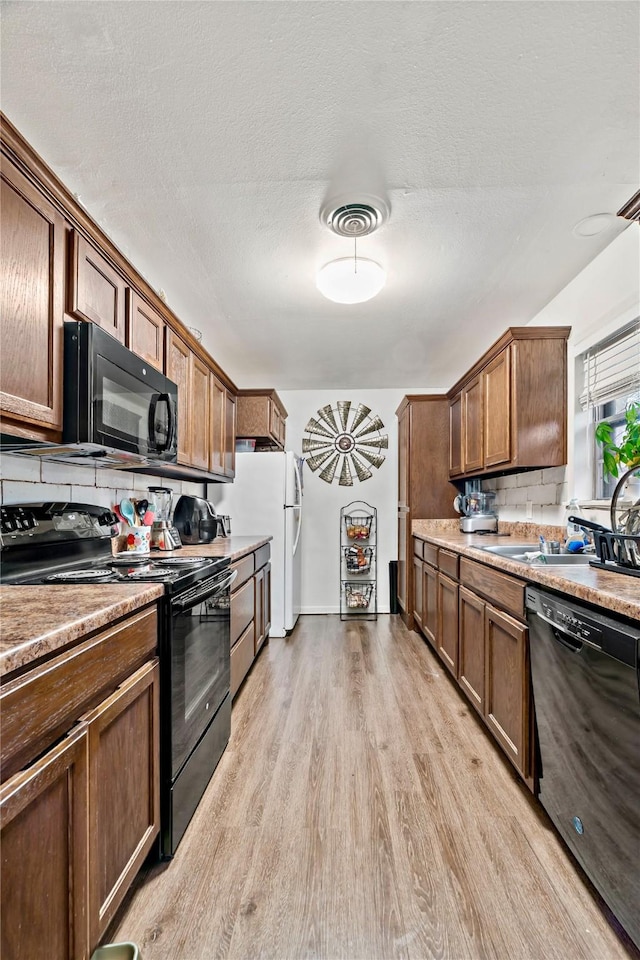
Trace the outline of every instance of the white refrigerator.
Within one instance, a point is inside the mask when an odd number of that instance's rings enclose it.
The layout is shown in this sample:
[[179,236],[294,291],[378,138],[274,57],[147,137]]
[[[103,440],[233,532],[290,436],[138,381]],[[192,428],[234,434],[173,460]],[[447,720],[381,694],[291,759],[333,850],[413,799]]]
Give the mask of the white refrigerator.
[[291,451],[278,452],[258,452],[236,453],[236,469],[234,483],[229,485],[226,499],[230,507],[232,535],[271,535],[271,621],[270,636],[283,637],[294,627],[300,612],[301,601],[302,505],[303,496],[302,459]]

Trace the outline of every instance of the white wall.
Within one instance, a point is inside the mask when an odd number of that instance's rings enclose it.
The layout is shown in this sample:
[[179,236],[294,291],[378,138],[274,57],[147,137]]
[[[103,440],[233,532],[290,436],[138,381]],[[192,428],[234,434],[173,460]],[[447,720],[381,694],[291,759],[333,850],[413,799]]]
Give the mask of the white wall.
[[592,469],[586,419],[577,406],[576,395],[580,388],[580,371],[577,357],[587,349],[640,315],[640,231],[637,224],[632,224],[607,247],[529,323],[533,326],[572,326],[568,345],[568,462],[566,467],[514,475],[483,483],[485,489],[495,489],[498,494],[496,503],[500,518],[506,520],[531,520],[551,524],[564,522],[566,518],[566,504],[572,496],[583,502],[591,500]]

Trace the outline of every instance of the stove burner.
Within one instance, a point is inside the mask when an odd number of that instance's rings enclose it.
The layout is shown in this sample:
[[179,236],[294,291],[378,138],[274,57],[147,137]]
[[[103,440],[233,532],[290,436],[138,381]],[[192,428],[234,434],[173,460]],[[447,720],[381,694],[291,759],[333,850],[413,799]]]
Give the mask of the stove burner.
[[195,567],[205,564],[209,562],[208,558],[194,557],[173,557],[169,558],[158,559],[154,560],[155,565],[172,566]]
[[167,580],[170,575],[166,571],[155,569],[152,567],[148,569],[133,569],[122,574],[123,579],[130,580]]
[[115,558],[109,561],[112,566],[130,566],[148,564],[151,562],[149,556],[137,556],[133,555],[130,556]]
[[62,572],[45,577],[45,582],[56,583],[56,582],[63,583],[105,582],[113,578],[113,572],[108,569],[96,569],[92,570],[83,570]]

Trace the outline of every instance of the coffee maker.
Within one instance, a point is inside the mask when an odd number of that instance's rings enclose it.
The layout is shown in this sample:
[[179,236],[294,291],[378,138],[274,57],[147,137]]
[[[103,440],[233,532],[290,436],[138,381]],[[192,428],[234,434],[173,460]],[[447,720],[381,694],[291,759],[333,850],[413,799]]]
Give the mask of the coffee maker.
[[494,510],[494,502],[497,494],[492,491],[481,491],[480,486],[480,481],[469,481],[465,486],[465,493],[459,497],[460,510],[463,515],[460,521],[460,531],[466,533],[496,533],[498,529],[498,517]]
[[169,551],[180,548],[182,544],[179,532],[172,524],[170,519],[172,496],[172,489],[154,486],[148,488],[149,501],[155,504],[155,519],[152,526],[151,539],[151,548]]

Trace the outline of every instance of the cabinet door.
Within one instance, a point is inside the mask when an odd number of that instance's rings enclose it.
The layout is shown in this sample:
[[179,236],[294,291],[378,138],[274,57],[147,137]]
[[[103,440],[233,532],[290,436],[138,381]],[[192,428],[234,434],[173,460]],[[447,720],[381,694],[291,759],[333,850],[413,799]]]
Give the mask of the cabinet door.
[[79,319],[94,322],[124,344],[125,338],[125,280],[91,244],[76,231],[72,232],[72,260],[69,313]]
[[232,478],[235,476],[235,451],[236,429],[236,399],[235,395],[226,390],[225,395],[225,445],[224,476]]
[[423,561],[414,555],[413,558],[413,611],[414,619],[418,627],[423,630]]
[[191,465],[208,471],[209,463],[209,452],[211,440],[210,417],[209,367],[197,356],[191,353],[191,390],[190,415],[192,423],[191,442]]
[[484,404],[484,467],[508,462],[511,458],[511,377],[510,348],[506,348],[488,365],[483,374]]
[[457,394],[451,401],[449,407],[449,472],[452,477],[463,472],[462,453],[462,394]]
[[256,656],[264,641],[265,637],[265,620],[264,597],[264,570],[259,570],[254,577],[254,596],[255,616],[254,651]]
[[90,948],[95,946],[109,923],[150,849],[159,830],[159,666],[156,658],[142,667],[86,718],[89,730],[89,802],[90,818],[89,841],[89,916]]
[[279,410],[273,400],[269,397],[268,402],[268,431],[270,436],[275,442],[279,442],[280,432],[280,426],[281,418]]
[[225,463],[226,397],[226,390],[223,384],[211,371],[209,377],[210,403],[210,436],[209,469],[212,473],[224,475]]
[[64,219],[39,191],[3,157],[0,200],[2,221],[0,233],[1,264],[0,277],[0,301],[2,364],[2,391],[0,395],[0,409],[20,421],[24,418],[38,427],[62,430],[62,385],[64,294]]
[[189,465],[191,461],[191,440],[190,427],[192,420],[190,409],[191,398],[190,393],[190,365],[191,351],[184,341],[175,334],[172,330],[168,330],[166,362],[166,376],[178,385],[178,462]]
[[85,960],[90,949],[87,940],[87,860],[88,852],[87,727],[83,724],[77,727],[60,743],[40,758],[28,769],[17,774],[3,785],[0,794],[2,884],[0,890],[1,943],[0,953],[5,960],[21,960],[46,956],[48,960]]
[[463,468],[466,473],[483,467],[483,400],[482,377],[478,376],[462,390],[462,433],[463,455]]
[[422,627],[425,634],[437,648],[438,642],[437,638],[438,630],[438,612],[437,608],[438,590],[437,584],[438,574],[436,568],[427,563],[423,563],[423,604]]
[[152,366],[161,371],[164,369],[165,338],[165,322],[159,313],[154,309],[134,290],[127,288],[127,330],[126,343],[129,348]]
[[485,643],[484,602],[473,593],[461,586],[459,590],[459,662],[458,675],[459,683],[478,712],[484,715],[485,695]]
[[438,651],[443,661],[454,677],[458,677],[459,656],[458,651],[459,642],[458,619],[458,584],[440,572],[438,578],[438,600],[437,604],[438,612]]
[[411,558],[408,554],[411,549],[411,538],[409,533],[410,515],[407,509],[399,506],[398,515],[398,604],[401,611],[407,618],[410,614],[412,599],[409,595],[411,578],[410,571],[412,571]]
[[486,644],[485,657],[486,693],[485,716],[491,730],[524,777],[528,776],[529,754],[529,687],[526,663],[527,628],[507,615],[487,604],[485,612],[485,630]]
[[271,622],[271,565],[269,561],[263,570],[264,578],[264,625],[265,641],[268,641]]

